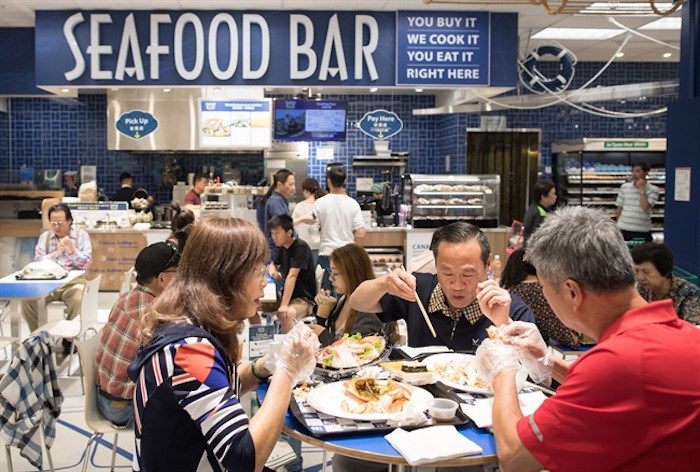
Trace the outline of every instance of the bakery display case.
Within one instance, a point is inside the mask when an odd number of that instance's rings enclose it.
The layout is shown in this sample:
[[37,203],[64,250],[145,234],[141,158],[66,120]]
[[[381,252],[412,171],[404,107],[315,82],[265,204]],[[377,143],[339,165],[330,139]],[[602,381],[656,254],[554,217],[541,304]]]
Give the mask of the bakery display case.
[[618,139],[584,138],[584,139],[553,142],[552,147],[552,156],[555,182],[557,186],[559,205],[583,205],[597,208],[602,210],[611,217],[616,217],[616,200],[621,185],[630,180],[632,165],[636,163],[647,163],[651,168],[647,181],[660,189],[659,199],[652,211],[652,232],[662,232],[664,228],[665,176],[665,162],[666,140],[662,138],[648,139]]
[[481,227],[497,227],[499,219],[500,175],[441,175],[407,174],[402,177],[403,197],[403,203],[410,206],[410,214],[407,221],[415,228],[437,228],[454,221],[467,221]]

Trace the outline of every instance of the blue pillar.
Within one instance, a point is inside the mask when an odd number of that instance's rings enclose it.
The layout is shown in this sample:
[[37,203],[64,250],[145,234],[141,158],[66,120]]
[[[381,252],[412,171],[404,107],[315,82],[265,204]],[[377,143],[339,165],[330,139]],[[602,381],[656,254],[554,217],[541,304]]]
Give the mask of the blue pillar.
[[[700,1],[690,1],[684,3],[682,11],[681,56],[679,71],[680,88],[678,100],[670,105],[668,114],[667,127],[668,148],[667,152],[666,175],[665,236],[674,253],[676,265],[694,274],[700,274]],[[691,173],[690,201],[676,201],[675,188],[675,173],[678,168],[689,168]]]

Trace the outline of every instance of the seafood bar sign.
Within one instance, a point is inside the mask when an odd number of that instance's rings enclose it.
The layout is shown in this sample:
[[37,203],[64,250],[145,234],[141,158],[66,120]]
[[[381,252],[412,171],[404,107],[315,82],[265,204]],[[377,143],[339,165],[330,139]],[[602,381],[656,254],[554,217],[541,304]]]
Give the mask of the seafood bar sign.
[[60,11],[36,11],[35,44],[35,76],[37,86],[82,86],[247,85],[384,86],[407,85],[460,86],[514,86],[517,81],[517,13],[418,11],[185,11]]

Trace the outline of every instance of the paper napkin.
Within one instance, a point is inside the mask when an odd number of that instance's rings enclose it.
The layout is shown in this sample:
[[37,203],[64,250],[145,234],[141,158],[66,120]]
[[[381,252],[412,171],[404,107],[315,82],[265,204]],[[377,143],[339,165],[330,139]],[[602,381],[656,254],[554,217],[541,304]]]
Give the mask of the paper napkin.
[[409,432],[399,428],[384,437],[402,455],[411,466],[415,466],[453,458],[479,454],[483,452],[481,447],[458,432],[453,425],[441,425],[419,429]]
[[[472,403],[462,403],[461,406],[463,412],[471,419],[472,419],[479,428],[490,428],[492,425],[492,413],[493,397],[472,400]],[[539,390],[534,392],[520,393],[518,396],[521,410],[524,416],[532,415],[547,397]]]
[[452,350],[445,346],[428,346],[417,348],[406,346],[400,346],[398,349],[402,351],[412,359],[424,354],[429,354],[449,352]]

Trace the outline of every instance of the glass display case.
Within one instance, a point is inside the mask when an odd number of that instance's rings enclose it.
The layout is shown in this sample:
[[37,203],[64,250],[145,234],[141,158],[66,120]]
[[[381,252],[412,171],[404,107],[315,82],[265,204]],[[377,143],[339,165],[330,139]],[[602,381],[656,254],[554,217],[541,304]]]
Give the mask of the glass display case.
[[403,189],[403,203],[410,205],[411,211],[407,221],[415,228],[437,228],[454,221],[467,221],[481,227],[497,227],[499,222],[500,175],[441,175],[407,174],[402,177]]
[[618,139],[585,138],[579,140],[561,141],[552,143],[552,153],[554,176],[558,193],[558,205],[581,205],[595,207],[604,211],[612,218],[616,216],[616,200],[621,185],[630,180],[632,165],[636,163],[647,163],[651,168],[648,177],[648,182],[660,188],[659,200],[652,210],[652,232],[662,232],[664,227],[665,177],[665,162],[666,140],[662,138],[646,139],[632,139],[628,138]]

